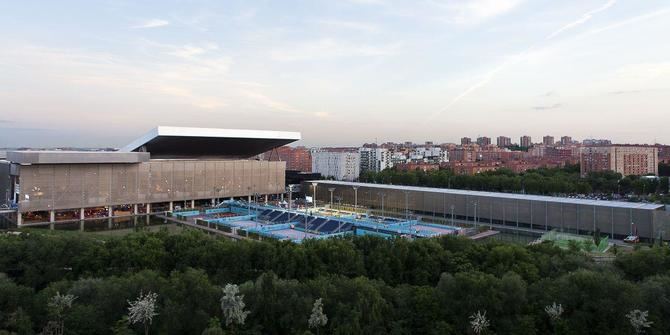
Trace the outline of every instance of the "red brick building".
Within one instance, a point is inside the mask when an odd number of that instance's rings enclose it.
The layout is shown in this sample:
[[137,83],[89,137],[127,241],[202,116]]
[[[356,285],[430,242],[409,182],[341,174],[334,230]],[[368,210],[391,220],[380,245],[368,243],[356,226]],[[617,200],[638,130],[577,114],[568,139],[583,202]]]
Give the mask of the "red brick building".
[[266,160],[276,161],[280,160],[286,162],[286,170],[294,170],[304,172],[312,172],[312,158],[309,149],[302,147],[297,147],[283,146],[278,148],[273,152],[267,152],[264,154]]

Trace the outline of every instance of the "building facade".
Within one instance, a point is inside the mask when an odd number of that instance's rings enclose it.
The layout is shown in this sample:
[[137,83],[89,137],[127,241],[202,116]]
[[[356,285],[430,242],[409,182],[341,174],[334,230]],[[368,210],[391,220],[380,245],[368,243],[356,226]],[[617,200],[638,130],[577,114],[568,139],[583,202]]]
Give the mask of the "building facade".
[[526,148],[528,148],[532,146],[533,145],[532,140],[533,139],[529,136],[522,136],[520,139],[520,146]]
[[622,174],[623,176],[634,175],[658,175],[658,148],[651,146],[617,145],[609,145],[607,146],[589,146],[581,148],[580,158],[581,174],[584,176],[592,172],[613,171]]
[[[659,237],[662,232],[670,231],[670,213],[664,205],[613,201],[580,199],[517,194],[392,185],[361,183],[354,183],[319,180],[316,187],[317,193],[316,199],[329,199],[329,188],[334,188],[334,195],[341,198],[343,204],[356,205],[379,212],[381,208],[381,201],[384,197],[384,215],[395,216],[421,216],[423,220],[449,224],[453,222],[474,225],[492,225],[495,230],[521,230],[538,234],[553,230],[590,236],[597,230],[611,238],[620,239],[635,233],[647,241]],[[668,234],[663,234],[663,239],[668,241]]]
[[333,178],[337,180],[350,181],[357,180],[360,174],[360,154],[356,148],[320,148],[312,150],[312,172],[318,173],[327,178]]
[[385,169],[393,167],[392,151],[384,148],[375,148],[363,147],[359,149],[360,157],[360,171],[361,173],[369,171],[374,172],[379,172]]
[[502,136],[498,136],[497,139],[497,146],[501,148],[503,148],[508,147],[512,145],[511,139],[510,137]]
[[480,146],[486,146],[491,145],[491,139],[492,138],[483,136],[484,137],[478,137],[477,140],[477,144]]
[[555,143],[554,137],[548,135],[543,137],[543,145],[548,146],[553,146]]
[[278,195],[283,193],[285,188],[285,161],[260,161],[252,158],[268,150],[300,139],[300,133],[223,129],[169,127],[159,127],[118,151],[9,151],[0,163],[0,178],[10,181],[1,185],[0,193],[6,194],[11,207],[16,209],[16,224],[20,226],[26,223],[56,222],[60,216],[83,221],[90,218],[88,214],[102,212],[104,217],[115,217],[116,209],[123,208],[128,215],[133,215],[172,211],[176,207],[194,207],[196,203],[212,205],[219,199],[234,197],[249,197],[253,195]]

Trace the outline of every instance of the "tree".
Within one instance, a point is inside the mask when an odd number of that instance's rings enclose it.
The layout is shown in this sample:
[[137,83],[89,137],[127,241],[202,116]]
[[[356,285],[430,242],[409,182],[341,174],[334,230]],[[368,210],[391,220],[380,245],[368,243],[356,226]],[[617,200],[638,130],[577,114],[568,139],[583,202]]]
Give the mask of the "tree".
[[48,304],[48,309],[51,315],[55,318],[47,327],[52,334],[64,334],[64,317],[66,312],[71,308],[74,301],[77,297],[71,294],[61,295],[59,291],[54,296],[49,299]]
[[247,316],[250,312],[244,310],[245,304],[243,300],[244,296],[242,295],[238,295],[239,289],[237,285],[233,284],[227,284],[223,289],[223,295],[220,300],[221,306],[227,328],[228,327],[234,328],[235,325],[244,325]]
[[651,327],[653,322],[647,320],[648,315],[648,311],[643,311],[636,309],[630,311],[626,316],[632,326],[637,334],[644,334],[647,328]]
[[470,316],[470,324],[473,331],[478,335],[486,333],[490,325],[490,321],[486,318],[486,311],[482,312],[478,311]]
[[314,303],[311,314],[309,318],[308,323],[309,328],[313,328],[317,330],[317,335],[319,334],[319,328],[324,326],[327,324],[328,320],[327,316],[323,312],[322,298],[318,298]]
[[136,301],[128,301],[129,305],[128,311],[129,309],[128,319],[131,324],[135,324],[139,323],[143,324],[145,335],[149,334],[149,327],[152,323],[153,317],[159,315],[156,311],[157,307],[156,305],[158,296],[158,293],[150,292],[144,295],[141,292]]
[[225,334],[222,328],[221,329],[220,320],[216,317],[214,317],[210,319],[209,323],[208,328],[203,331],[201,335],[223,335]]

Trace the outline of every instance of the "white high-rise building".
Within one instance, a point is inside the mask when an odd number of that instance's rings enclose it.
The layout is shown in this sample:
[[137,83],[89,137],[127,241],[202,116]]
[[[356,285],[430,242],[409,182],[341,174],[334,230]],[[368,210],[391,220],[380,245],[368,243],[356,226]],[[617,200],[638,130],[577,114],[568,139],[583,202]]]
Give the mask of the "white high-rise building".
[[359,148],[360,158],[360,172],[364,172],[368,171],[379,172],[385,169],[393,167],[392,152],[387,149],[383,148]]
[[348,181],[354,181],[358,179],[360,172],[360,153],[355,148],[320,148],[312,150],[312,172],[319,173],[325,177],[331,177],[337,180]]

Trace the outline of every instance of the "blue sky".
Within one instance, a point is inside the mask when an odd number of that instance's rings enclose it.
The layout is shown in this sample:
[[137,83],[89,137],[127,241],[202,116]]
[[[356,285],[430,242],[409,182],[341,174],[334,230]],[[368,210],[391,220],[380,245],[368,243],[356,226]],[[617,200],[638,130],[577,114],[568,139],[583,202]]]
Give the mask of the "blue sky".
[[619,142],[670,142],[670,5],[667,1],[609,0],[554,1],[528,0],[468,0],[214,1],[7,1],[0,3],[0,146],[121,146],[156,125],[266,129],[301,131],[306,145],[354,145],[375,141],[456,141],[463,136],[539,136],[607,137]]

